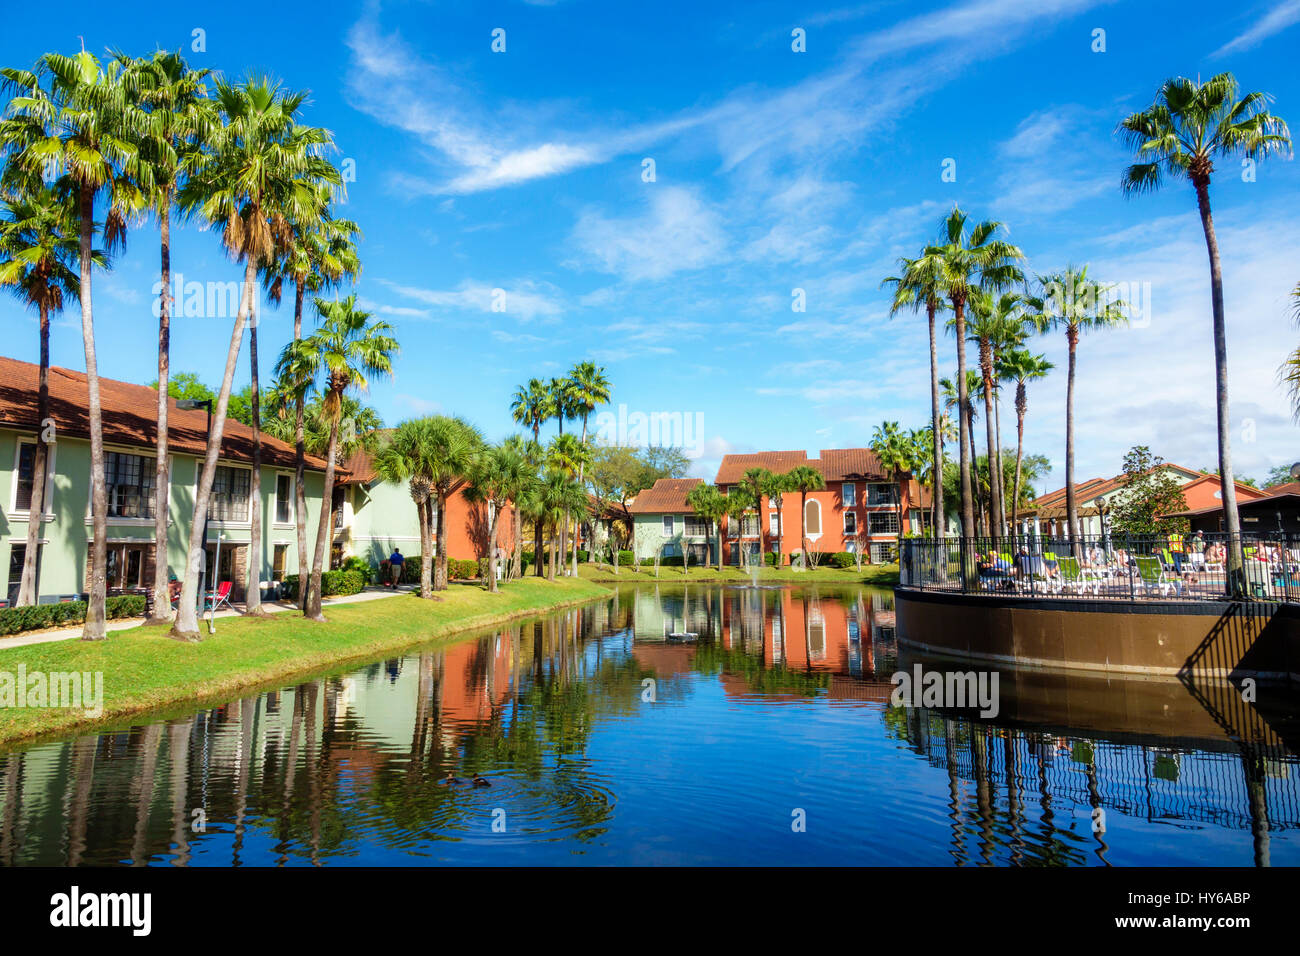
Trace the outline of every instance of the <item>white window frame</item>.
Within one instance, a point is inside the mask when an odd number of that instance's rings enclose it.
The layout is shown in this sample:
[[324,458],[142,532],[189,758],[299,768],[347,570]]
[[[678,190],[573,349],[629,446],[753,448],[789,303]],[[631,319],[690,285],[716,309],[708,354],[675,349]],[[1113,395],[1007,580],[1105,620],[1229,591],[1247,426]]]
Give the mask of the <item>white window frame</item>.
[[[138,446],[104,445],[104,453],[128,454],[150,459],[156,464],[156,451],[152,449],[143,449]],[[124,527],[154,527],[155,521],[154,517],[142,518],[128,518],[107,516],[106,521],[109,526]],[[170,523],[170,513],[174,456],[169,454],[167,460],[167,486],[166,499],[168,503],[168,519]],[[87,491],[85,514],[85,524],[93,524],[93,476]],[[195,488],[197,490],[197,470]]]
[[[295,473],[281,470],[277,470],[274,474],[271,515],[273,527],[280,528],[296,528],[296,496],[294,486]],[[279,489],[279,481],[280,477],[287,477],[289,482],[289,510],[290,520],[286,522],[278,521]]]
[[[846,535],[857,535],[857,516],[855,511],[845,511],[843,514],[843,533]],[[852,528],[849,527],[850,519],[853,524]]]
[[670,538],[674,536],[675,532],[675,527],[674,516],[670,514],[665,514],[661,516],[661,533],[663,538]]
[[[30,521],[30,509],[18,509],[16,504],[22,445],[29,444],[35,446],[39,440],[35,437],[20,437],[15,440],[14,462],[12,473],[11,494],[7,513],[11,519]],[[41,517],[42,522],[54,520],[55,514],[52,508],[57,444],[47,444],[46,486],[44,500],[45,510]]]
[[815,505],[817,510],[817,530],[814,532],[810,530],[807,536],[809,539],[815,541],[820,539],[824,532],[824,517],[820,500],[813,498],[809,498],[805,507],[804,521],[805,527],[812,523],[807,521],[807,507]]
[[854,482],[843,482],[841,488],[841,498],[844,507],[856,507],[856,487]]
[[[249,502],[249,517],[243,521],[233,520],[220,520],[213,518],[208,521],[209,529],[242,528],[251,528],[252,509],[255,505],[252,500],[251,483],[252,467],[241,462],[218,459],[216,467],[239,468],[249,472],[250,481]],[[202,459],[196,459],[196,469],[194,486],[196,498],[203,465]],[[211,504],[211,498],[209,498],[209,509]]]

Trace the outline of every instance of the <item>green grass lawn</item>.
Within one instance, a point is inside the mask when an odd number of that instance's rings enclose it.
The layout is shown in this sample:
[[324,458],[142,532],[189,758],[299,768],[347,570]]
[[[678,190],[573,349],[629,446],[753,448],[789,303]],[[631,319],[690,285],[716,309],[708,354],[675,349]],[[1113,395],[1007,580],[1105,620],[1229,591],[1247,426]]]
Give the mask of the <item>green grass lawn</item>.
[[[864,565],[861,572],[853,568],[842,570],[827,566],[801,571],[789,567],[775,568],[765,567],[759,573],[759,581],[809,583],[866,584],[880,586],[892,586],[898,583],[898,566],[894,564]],[[753,572],[725,565],[720,573],[715,566],[692,566],[685,574],[682,567],[660,566],[657,580],[661,582],[684,581],[699,582],[720,581],[751,581]],[[609,565],[579,564],[579,576],[588,580],[603,583],[636,583],[656,580],[654,567],[635,569],[621,566],[615,575]]]
[[183,703],[192,708],[193,704],[236,696],[241,690],[363,659],[506,620],[600,597],[608,590],[585,579],[540,580],[529,578],[504,585],[498,594],[490,594],[477,585],[451,583],[440,601],[428,602],[408,593],[372,601],[324,607],[327,623],[315,624],[290,611],[263,618],[225,618],[217,620],[217,631],[199,643],[187,644],[167,637],[167,627],[142,627],[110,633],[107,641],[89,643],[74,639],[0,650],[0,671],[16,675],[21,663],[29,676],[34,672],[103,672],[103,715],[92,720],[81,710],[46,708],[0,708],[0,742],[88,725],[111,726],[128,715]]

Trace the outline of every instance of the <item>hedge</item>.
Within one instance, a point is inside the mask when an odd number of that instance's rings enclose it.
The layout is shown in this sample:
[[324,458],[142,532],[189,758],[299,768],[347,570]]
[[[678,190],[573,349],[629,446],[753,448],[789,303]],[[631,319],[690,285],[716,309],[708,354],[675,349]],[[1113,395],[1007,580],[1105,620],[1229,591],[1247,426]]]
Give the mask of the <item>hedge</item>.
[[[87,605],[84,600],[63,603],[45,604],[0,609],[0,635],[9,635],[28,631],[84,623]],[[107,619],[118,619],[143,616],[146,609],[146,598],[142,595],[120,595],[106,598],[105,610]]]
[[[338,569],[323,572],[321,576],[321,591],[323,596],[356,594],[363,590],[368,580],[358,571]],[[282,584],[282,595],[287,600],[295,600],[298,595],[299,575],[286,576]]]

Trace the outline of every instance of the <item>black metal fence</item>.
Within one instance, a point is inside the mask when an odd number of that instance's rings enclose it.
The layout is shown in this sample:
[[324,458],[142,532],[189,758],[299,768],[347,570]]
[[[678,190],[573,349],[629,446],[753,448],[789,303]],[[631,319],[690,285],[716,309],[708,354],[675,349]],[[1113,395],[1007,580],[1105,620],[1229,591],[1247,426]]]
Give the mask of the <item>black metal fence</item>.
[[1229,597],[1272,602],[1300,602],[1300,536],[1281,534],[1240,536],[1241,571],[1235,571],[1231,557],[1234,541],[1226,534],[1144,536],[1099,535],[1068,539],[1018,536],[903,540],[900,552],[900,586],[907,588],[968,594],[996,594],[1083,600],[1161,600],[1174,601],[1221,600]]

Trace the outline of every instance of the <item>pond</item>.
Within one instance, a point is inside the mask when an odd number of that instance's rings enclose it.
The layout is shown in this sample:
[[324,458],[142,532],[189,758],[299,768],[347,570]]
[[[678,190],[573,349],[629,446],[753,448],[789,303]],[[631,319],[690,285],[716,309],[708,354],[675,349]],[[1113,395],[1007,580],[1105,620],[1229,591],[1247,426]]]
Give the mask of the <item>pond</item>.
[[139,720],[131,727],[0,751],[0,865],[417,865],[436,864],[1294,865],[1300,861],[1295,711],[1246,703],[1230,684],[1103,680],[1001,671],[998,715],[982,718],[973,709],[890,706],[893,672],[941,665],[917,659],[896,639],[891,592],[864,588],[674,585],[619,587],[612,598],[192,712]]

